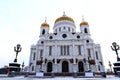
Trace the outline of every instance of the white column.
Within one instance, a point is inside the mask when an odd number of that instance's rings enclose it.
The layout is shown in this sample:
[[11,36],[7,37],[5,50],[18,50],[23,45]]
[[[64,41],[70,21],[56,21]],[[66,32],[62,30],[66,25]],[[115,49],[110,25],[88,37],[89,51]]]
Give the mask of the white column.
[[73,60],[74,61],[73,64],[75,64],[75,55],[74,50],[75,50],[74,39],[72,42],[72,48]]
[[54,56],[55,61],[53,70],[55,70],[52,72],[57,72],[57,57],[58,51],[57,53],[58,49],[57,42],[55,42],[55,47],[54,51],[55,49]]
[[86,63],[85,68],[86,66],[86,71],[88,71],[90,67],[88,61],[88,57],[86,45],[86,41],[85,39],[83,43],[85,43],[83,45],[85,58],[86,59]]

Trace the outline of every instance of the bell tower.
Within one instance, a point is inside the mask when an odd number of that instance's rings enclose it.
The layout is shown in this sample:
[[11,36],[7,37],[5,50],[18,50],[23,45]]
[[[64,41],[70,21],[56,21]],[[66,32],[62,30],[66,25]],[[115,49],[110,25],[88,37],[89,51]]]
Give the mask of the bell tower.
[[49,33],[49,25],[46,20],[45,18],[45,22],[41,24],[40,31],[40,36],[41,36],[45,35]]
[[82,22],[80,24],[80,29],[81,33],[90,34],[89,27],[88,21],[87,23],[84,19],[84,17],[82,17]]

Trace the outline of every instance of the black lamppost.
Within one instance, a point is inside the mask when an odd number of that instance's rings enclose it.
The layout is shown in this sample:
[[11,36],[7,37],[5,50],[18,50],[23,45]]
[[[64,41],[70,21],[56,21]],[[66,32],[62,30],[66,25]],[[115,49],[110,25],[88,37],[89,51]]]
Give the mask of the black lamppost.
[[118,46],[116,42],[113,42],[111,48],[112,50],[116,52],[117,57],[117,61],[120,61],[120,59],[118,55],[118,50],[120,49],[119,46],[119,44]]
[[110,71],[112,72],[112,66],[111,68],[112,65],[110,61],[109,62]]
[[19,51],[20,53],[22,49],[20,44],[17,44],[17,47],[14,47],[14,51],[16,52],[16,56],[14,60],[14,62],[17,62],[17,58]]

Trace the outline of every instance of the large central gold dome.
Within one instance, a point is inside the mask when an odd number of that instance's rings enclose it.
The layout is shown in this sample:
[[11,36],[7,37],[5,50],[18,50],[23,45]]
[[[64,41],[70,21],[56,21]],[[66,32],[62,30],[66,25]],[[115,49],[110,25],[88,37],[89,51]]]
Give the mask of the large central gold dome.
[[56,19],[55,22],[56,23],[60,21],[61,21],[65,20],[70,21],[74,23],[74,20],[71,18],[65,15],[65,14],[64,12],[63,16]]

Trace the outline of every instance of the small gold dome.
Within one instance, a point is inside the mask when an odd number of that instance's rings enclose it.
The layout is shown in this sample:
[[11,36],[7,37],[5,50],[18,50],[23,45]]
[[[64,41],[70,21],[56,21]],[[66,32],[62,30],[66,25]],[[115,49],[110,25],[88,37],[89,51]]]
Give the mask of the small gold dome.
[[44,27],[49,27],[49,24],[45,23],[42,23],[41,26]]
[[88,22],[84,21],[84,16],[82,16],[82,23],[81,21],[80,26],[84,25],[88,25]]
[[60,21],[61,21],[65,20],[70,21],[74,23],[74,20],[71,18],[65,15],[65,11],[63,15],[63,16],[56,19],[55,22],[56,23]]
[[45,17],[45,22],[40,25],[43,27],[49,27],[49,23],[48,25]]
[[80,23],[80,26],[85,25],[89,25],[87,24],[89,23],[84,21]]

